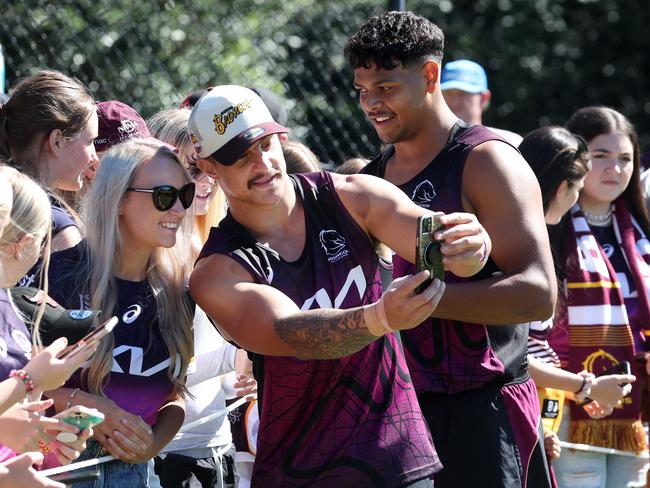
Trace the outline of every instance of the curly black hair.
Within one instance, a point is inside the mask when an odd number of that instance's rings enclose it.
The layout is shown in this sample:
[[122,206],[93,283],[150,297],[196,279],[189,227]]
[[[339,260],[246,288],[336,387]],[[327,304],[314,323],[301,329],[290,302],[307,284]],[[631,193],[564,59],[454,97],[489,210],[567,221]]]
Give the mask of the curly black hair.
[[400,64],[407,65],[416,62],[423,62],[430,59],[440,62],[443,56],[444,48],[444,35],[440,28],[425,18],[411,12],[391,11],[378,16],[371,17],[347,43],[344,50],[346,58],[352,68],[369,68],[373,64],[385,69],[393,69]]

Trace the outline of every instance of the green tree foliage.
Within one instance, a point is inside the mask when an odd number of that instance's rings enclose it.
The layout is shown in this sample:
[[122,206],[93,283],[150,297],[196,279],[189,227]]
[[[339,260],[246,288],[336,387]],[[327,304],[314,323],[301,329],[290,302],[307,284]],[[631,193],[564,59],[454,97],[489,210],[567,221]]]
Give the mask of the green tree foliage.
[[[88,85],[98,100],[119,99],[137,108],[146,118],[161,109],[177,105],[187,93],[209,85],[232,83],[270,88],[285,98],[294,135],[310,146],[324,161],[337,164],[354,155],[370,156],[378,152],[379,142],[359,108],[352,85],[352,74],[341,54],[346,41],[370,15],[382,13],[389,1],[352,0],[323,2],[314,0],[261,0],[231,1],[197,0],[160,0],[140,2],[121,0],[10,0],[1,15],[0,40],[5,50],[9,87],[19,77],[46,67],[73,74]],[[650,23],[650,10],[642,0],[409,0],[406,7],[432,20],[444,30],[447,39],[446,60],[470,58],[485,66],[493,96],[484,122],[523,133],[545,124],[563,124],[575,109],[589,104],[606,104],[621,110],[636,124],[644,147],[650,143],[650,120],[649,75],[644,60],[650,48],[650,38],[643,33]]]

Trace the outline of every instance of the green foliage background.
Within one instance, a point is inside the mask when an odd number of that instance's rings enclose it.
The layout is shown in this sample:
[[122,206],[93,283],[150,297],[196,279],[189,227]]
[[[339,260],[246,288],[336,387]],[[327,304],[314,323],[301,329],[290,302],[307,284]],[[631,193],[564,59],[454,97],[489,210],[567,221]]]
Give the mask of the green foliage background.
[[[380,143],[358,108],[351,82],[352,75],[341,53],[346,41],[369,16],[384,11],[389,1],[244,0],[236,1],[196,0],[188,1],[64,0],[49,2],[41,0],[9,1],[0,14],[0,41],[4,48],[9,88],[19,77],[46,67],[73,74],[89,86],[98,100],[119,99],[137,108],[146,118],[161,109],[177,105],[188,92],[210,85],[230,83],[269,87],[285,98],[294,135],[310,146],[326,162],[337,164],[352,156],[376,154]],[[650,48],[650,2],[642,0],[406,0],[406,7],[433,20],[446,34],[446,61],[465,56],[485,65],[493,98],[484,122],[523,133],[542,125],[563,124],[575,109],[590,104],[605,104],[619,109],[635,123],[644,148],[650,143],[650,75],[646,58]]]

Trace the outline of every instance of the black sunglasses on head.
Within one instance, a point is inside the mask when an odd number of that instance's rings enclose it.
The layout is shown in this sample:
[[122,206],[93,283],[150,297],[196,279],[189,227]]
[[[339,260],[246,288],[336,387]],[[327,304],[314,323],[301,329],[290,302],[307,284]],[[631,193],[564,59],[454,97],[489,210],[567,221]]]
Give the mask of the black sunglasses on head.
[[153,203],[155,208],[160,211],[166,211],[172,208],[178,198],[185,209],[189,208],[193,201],[195,193],[195,183],[188,183],[179,189],[178,189],[170,185],[163,185],[154,187],[149,189],[129,187],[125,191],[148,193],[152,194]]

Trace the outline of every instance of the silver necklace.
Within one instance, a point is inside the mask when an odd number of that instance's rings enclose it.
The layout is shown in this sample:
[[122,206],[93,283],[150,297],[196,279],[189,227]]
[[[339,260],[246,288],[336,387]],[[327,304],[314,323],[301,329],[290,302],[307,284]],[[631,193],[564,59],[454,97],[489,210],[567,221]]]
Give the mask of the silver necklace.
[[604,214],[595,214],[583,211],[585,218],[589,224],[595,226],[599,227],[603,227],[607,226],[611,224],[614,208],[612,204],[608,211]]

